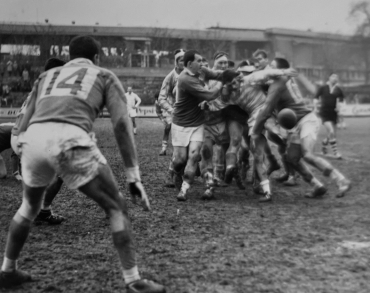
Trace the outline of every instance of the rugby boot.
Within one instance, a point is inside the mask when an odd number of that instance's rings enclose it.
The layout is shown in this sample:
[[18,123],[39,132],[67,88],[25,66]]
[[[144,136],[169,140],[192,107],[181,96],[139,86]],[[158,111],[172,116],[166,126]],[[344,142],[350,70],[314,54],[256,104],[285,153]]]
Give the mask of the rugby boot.
[[173,188],[175,187],[174,182],[174,175],[173,171],[171,171],[169,170],[167,174],[166,179],[164,185],[164,186],[169,188]]
[[226,169],[225,175],[225,179],[224,180],[226,184],[231,184],[234,174],[234,172],[236,168],[235,166],[228,166]]
[[145,279],[141,279],[130,283],[126,286],[126,292],[129,293],[166,293],[165,287],[153,281]]
[[239,173],[239,172],[238,168],[235,168],[234,171],[234,176],[233,174],[237,187],[241,190],[245,190],[245,185],[244,187],[243,182]]
[[178,201],[186,201],[187,199],[186,190],[185,192],[182,188],[176,197]]
[[344,197],[346,192],[348,192],[351,188],[351,182],[347,179],[343,179],[338,182],[338,186],[339,190],[336,196],[338,198]]
[[327,192],[327,188],[324,186],[315,186],[313,190],[305,194],[305,197],[308,198],[317,198],[321,197]]
[[8,272],[0,271],[0,288],[9,288],[21,285],[23,283],[32,281],[32,279],[31,275],[23,271],[19,270],[15,270],[11,272]]
[[35,224],[40,224],[43,222],[47,223],[50,225],[58,225],[62,223],[65,219],[64,217],[54,214],[49,210],[41,210],[40,212],[34,220]]
[[214,193],[214,187],[209,187],[211,188],[207,188],[203,195],[201,197],[202,200],[211,200],[215,198]]
[[295,186],[297,185],[296,178],[294,176],[290,175],[289,174],[289,178],[283,183],[285,186]]
[[272,201],[272,198],[270,193],[267,192],[263,193],[263,195],[259,198],[259,202],[268,202]]
[[279,164],[274,155],[270,155],[268,156],[269,166],[267,170],[267,176],[269,176],[275,171],[279,170],[281,168]]

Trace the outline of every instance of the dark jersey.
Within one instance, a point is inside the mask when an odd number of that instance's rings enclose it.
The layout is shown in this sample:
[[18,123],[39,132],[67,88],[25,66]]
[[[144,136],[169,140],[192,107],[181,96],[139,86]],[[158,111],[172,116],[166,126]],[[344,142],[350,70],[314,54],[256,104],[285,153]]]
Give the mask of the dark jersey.
[[319,110],[320,116],[325,116],[330,115],[334,113],[336,113],[337,101],[343,102],[344,98],[344,96],[342,90],[337,86],[336,85],[333,89],[331,93],[329,85],[325,85],[325,86],[320,87],[315,97],[315,99],[319,99],[321,105]]
[[259,113],[253,132],[257,134],[262,132],[265,123],[268,118],[272,115],[274,111],[279,112],[283,109],[287,108],[293,110],[297,117],[297,122],[305,116],[311,112],[304,103],[300,100],[296,100],[289,90],[284,79],[280,79],[275,81],[270,85],[267,98],[263,110]]
[[[212,92],[206,88],[204,82],[200,80],[198,76],[191,75],[188,70],[184,70],[179,76],[178,80],[176,102],[174,106],[173,119],[173,123],[180,126],[185,127],[197,127],[201,125],[205,122],[205,117],[204,112],[199,106],[200,103],[206,100],[215,96],[213,92]],[[213,77],[216,79],[220,74],[215,73]]]

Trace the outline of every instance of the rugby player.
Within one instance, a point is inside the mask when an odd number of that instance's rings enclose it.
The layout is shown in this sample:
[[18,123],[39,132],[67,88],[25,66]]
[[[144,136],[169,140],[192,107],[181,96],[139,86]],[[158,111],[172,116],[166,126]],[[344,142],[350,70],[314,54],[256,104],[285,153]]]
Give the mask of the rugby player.
[[[40,223],[45,222],[51,225],[57,225],[62,223],[66,219],[63,217],[52,212],[51,206],[54,199],[60,190],[63,184],[63,180],[57,175],[52,182],[46,189],[44,198],[42,206],[40,211],[35,220],[35,223]],[[30,95],[26,99],[21,108],[18,114],[14,127],[12,128],[11,143],[14,152],[18,155],[20,155],[18,145],[19,127],[22,121]],[[51,58],[46,61],[44,68],[44,71],[61,66],[63,66],[66,62],[58,58]]]
[[228,70],[223,73],[223,81],[224,85],[222,91],[223,98],[220,100],[216,100],[208,103],[209,109],[213,111],[222,109],[231,104],[237,105],[248,114],[249,118],[248,120],[249,134],[251,137],[250,147],[254,157],[257,173],[261,181],[260,185],[263,191],[263,195],[259,199],[260,202],[264,202],[271,201],[271,191],[266,168],[264,164],[264,158],[265,150],[267,147],[267,142],[265,137],[262,133],[257,136],[251,136],[251,130],[256,122],[256,118],[265,103],[266,97],[260,85],[265,83],[270,77],[285,75],[296,75],[295,71],[272,69],[257,71],[254,72],[255,68],[251,66],[249,75],[242,75],[238,72]]
[[253,53],[253,57],[256,61],[255,60],[254,64],[257,70],[262,70],[268,68],[269,68],[269,63],[268,55],[266,51],[262,49],[258,49]]
[[320,107],[318,111],[319,115],[326,130],[328,135],[322,142],[322,151],[325,156],[327,153],[327,148],[328,144],[330,144],[335,158],[340,159],[342,157],[337,148],[336,127],[338,120],[338,115],[340,107],[344,101],[344,96],[342,91],[338,85],[338,75],[334,73],[329,76],[329,79],[326,85],[320,87],[315,95],[314,104],[315,110],[320,100]]
[[[194,180],[195,173],[199,162],[201,158],[200,151],[203,143],[205,115],[198,105],[203,101],[209,101],[217,98],[222,85],[217,85],[212,89],[207,89],[204,82],[199,78],[202,71],[206,70],[205,79],[215,79],[220,78],[221,73],[213,73],[204,67],[200,53],[194,50],[190,50],[184,53],[184,62],[185,68],[178,78],[176,102],[174,107],[172,129],[172,144],[174,148],[173,165],[175,175],[174,180],[176,188],[180,191],[177,196],[178,201],[183,201],[187,200],[187,192]],[[182,172],[184,169],[184,177],[182,178]]]
[[69,188],[79,190],[97,202],[109,215],[114,245],[118,252],[123,271],[123,277],[129,293],[138,292],[165,292],[164,287],[151,281],[141,279],[136,262],[135,249],[124,197],[119,191],[111,169],[106,160],[97,147],[94,135],[91,131],[95,119],[105,105],[111,116],[115,137],[126,168],[126,177],[132,197],[140,196],[144,209],[150,210],[149,200],[141,182],[132,128],[128,115],[127,102],[121,83],[115,75],[108,70],[98,67],[100,46],[94,38],[87,36],[77,36],[71,40],[69,47],[71,61],[64,66],[55,68],[43,73],[35,82],[25,115],[20,126],[20,136],[18,140],[22,154],[22,170],[24,187],[22,204],[12,220],[10,225],[0,277],[0,287],[12,287],[31,280],[31,275],[17,269],[17,260],[27,238],[32,222],[39,212],[42,204],[44,191],[57,173]]
[[[165,127],[162,143],[162,148],[159,154],[161,156],[165,156],[167,151],[169,135],[171,129],[172,123],[172,118],[174,109],[174,105],[176,98],[176,88],[177,82],[179,75],[184,69],[184,61],[183,59],[185,52],[183,49],[178,49],[174,51],[175,67],[165,78],[162,84],[158,99],[158,103],[162,110],[162,121]],[[166,177],[165,183],[164,187],[174,187],[173,180],[174,173],[173,170],[173,160],[171,159]]]
[[137,116],[137,110],[141,102],[141,100],[138,95],[132,92],[132,88],[130,85],[128,88],[128,92],[126,93],[129,115],[131,119],[133,126],[133,132],[135,136],[137,133],[136,123],[135,119]]
[[[221,177],[224,170],[224,155],[221,148],[227,149],[230,142],[230,139],[224,115],[222,111],[212,111],[205,110],[204,137],[204,142],[201,151],[201,155],[202,159],[200,165],[201,173],[206,185],[206,190],[201,199],[212,199],[214,196],[214,186],[217,185],[223,187],[228,185],[223,183]],[[228,67],[228,60],[226,52],[216,52],[214,55],[214,63],[213,70],[225,71]],[[209,89],[213,89],[216,85],[221,86],[222,82],[215,80],[206,81]],[[213,149],[216,144],[218,147],[216,151],[216,165],[214,171],[213,162]]]
[[[11,149],[11,138],[12,128],[13,128],[15,124],[13,123],[4,123],[0,124],[0,179],[6,178],[7,174],[7,171],[4,159],[1,155],[2,152],[8,149]],[[22,178],[19,172],[19,158],[15,152],[13,151],[11,155],[12,167],[12,173],[15,179],[22,182]]]
[[[297,124],[293,129],[289,131],[287,153],[287,159],[302,176],[306,182],[310,183],[313,188],[312,192],[305,196],[312,198],[322,196],[328,191],[319,180],[312,175],[312,173],[301,160],[302,158],[308,163],[315,167],[322,172],[324,176],[330,176],[336,183],[338,187],[338,192],[337,197],[342,197],[349,190],[351,185],[349,180],[340,172],[324,159],[314,155],[314,149],[319,129],[319,120],[317,116],[307,108],[302,101],[296,101],[289,90],[286,85],[287,79],[282,77],[275,77],[274,82],[270,85],[267,99],[265,105],[258,115],[256,124],[252,130],[252,138],[262,134],[265,122],[272,114],[274,110],[278,112],[286,108],[293,110],[297,117]],[[275,58],[271,64],[271,68],[284,69],[290,68],[290,64],[286,59],[280,58]]]

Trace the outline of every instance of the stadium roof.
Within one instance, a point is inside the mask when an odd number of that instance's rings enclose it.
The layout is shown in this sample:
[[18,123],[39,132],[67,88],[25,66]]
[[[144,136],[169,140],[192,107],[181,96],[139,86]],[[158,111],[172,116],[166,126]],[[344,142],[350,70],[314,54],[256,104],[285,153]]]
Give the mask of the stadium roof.
[[144,38],[152,37],[164,37],[186,39],[215,40],[221,39],[227,41],[246,41],[267,42],[270,35],[275,35],[291,37],[297,37],[311,39],[327,39],[341,41],[348,41],[352,37],[340,34],[324,33],[291,29],[277,28],[270,28],[265,30],[257,29],[222,27],[210,27],[206,29],[201,29],[197,30],[191,29],[178,29],[158,27],[133,27],[89,25],[56,25],[48,23],[0,23],[0,24],[0,34],[16,34],[21,35],[23,34],[30,35],[43,33],[61,35],[75,35],[86,34],[100,36],[112,36]]

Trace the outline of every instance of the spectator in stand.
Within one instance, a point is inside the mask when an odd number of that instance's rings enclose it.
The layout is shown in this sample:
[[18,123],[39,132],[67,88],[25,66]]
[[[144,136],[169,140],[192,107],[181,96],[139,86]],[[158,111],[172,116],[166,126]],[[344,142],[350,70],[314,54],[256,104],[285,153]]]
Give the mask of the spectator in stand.
[[30,79],[29,72],[26,67],[25,67],[22,73],[22,79],[23,89],[27,91],[30,90]]
[[0,75],[3,80],[4,77],[5,69],[5,65],[3,61],[0,61]]
[[13,67],[13,63],[10,59],[7,63],[7,69],[8,77],[11,77],[12,75]]
[[18,69],[18,64],[16,60],[15,60],[13,64],[13,75],[16,77],[18,77],[19,74]]

